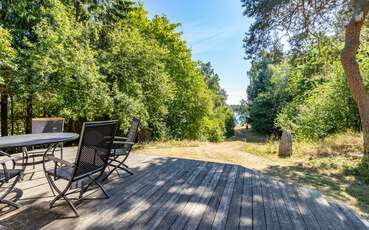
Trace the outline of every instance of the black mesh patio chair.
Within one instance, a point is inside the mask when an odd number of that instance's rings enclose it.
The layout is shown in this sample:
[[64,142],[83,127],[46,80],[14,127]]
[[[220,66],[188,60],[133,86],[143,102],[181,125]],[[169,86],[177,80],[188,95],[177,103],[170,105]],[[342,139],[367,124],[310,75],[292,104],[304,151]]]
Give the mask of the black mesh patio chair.
[[[46,117],[48,118],[32,118],[32,133],[35,134],[44,133],[48,133],[63,132],[64,130],[64,118]],[[35,164],[38,163],[42,163],[40,162],[36,162],[35,159],[37,157],[42,157],[45,151],[44,149],[39,149],[31,148],[33,149],[27,152],[29,157],[32,157],[32,163],[33,169],[35,168]],[[60,152],[60,158],[63,159],[63,143],[59,143],[56,148],[54,148],[53,154],[56,152]]]
[[[74,185],[79,181],[86,182],[87,184],[79,189],[79,197],[78,201],[82,199],[83,195],[88,189],[93,184],[97,185],[103,192],[106,198],[109,198],[102,185],[98,182],[108,164],[108,159],[109,159],[117,125],[117,121],[102,121],[98,122],[85,122],[82,129],[76,158],[74,163],[69,162],[49,155],[45,152],[43,165],[46,177],[52,191],[55,195],[54,190],[57,194],[56,197],[50,202],[49,207],[52,208],[57,200],[63,198],[78,217],[79,215],[75,206],[67,196],[77,191],[71,191],[74,183]],[[55,177],[59,179],[63,179],[67,181],[67,185],[63,189],[59,189],[55,183]],[[52,160],[55,164],[53,168],[46,169],[46,163]]]
[[[24,166],[21,168],[16,170],[16,166],[19,165],[16,161],[20,160],[24,161],[24,160],[23,156],[13,156],[7,153],[0,151],[0,156],[3,156],[0,160],[1,169],[0,174],[0,187],[2,192],[0,194],[0,203],[6,204],[19,209],[19,205],[14,202],[11,201],[6,199],[6,196],[10,193],[11,193],[16,184],[21,178],[25,168],[25,164],[21,164]],[[9,169],[9,165],[10,161],[12,165]]]
[[134,117],[132,120],[131,126],[126,137],[115,137],[111,155],[109,160],[108,167],[109,171],[107,175],[105,176],[103,180],[105,180],[115,171],[119,169],[123,170],[131,175],[133,175],[133,173],[125,163],[125,162],[128,158],[132,148],[135,143],[136,143],[138,134],[138,130],[140,123],[140,119]]

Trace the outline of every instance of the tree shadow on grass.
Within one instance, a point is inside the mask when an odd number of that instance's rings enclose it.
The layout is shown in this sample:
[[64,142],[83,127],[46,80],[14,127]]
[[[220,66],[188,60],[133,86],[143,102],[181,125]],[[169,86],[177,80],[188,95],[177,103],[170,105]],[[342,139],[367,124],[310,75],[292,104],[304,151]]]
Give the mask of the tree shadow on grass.
[[[329,176],[321,174],[316,168],[307,168],[297,165],[290,166],[271,166],[261,171],[263,174],[268,175],[281,180],[286,180],[290,182],[306,185],[317,189],[329,198],[339,200],[344,202],[347,204],[353,204],[363,213],[369,213],[369,185],[365,183],[362,179],[354,176],[334,175],[334,174]],[[355,202],[352,198],[356,200]]]

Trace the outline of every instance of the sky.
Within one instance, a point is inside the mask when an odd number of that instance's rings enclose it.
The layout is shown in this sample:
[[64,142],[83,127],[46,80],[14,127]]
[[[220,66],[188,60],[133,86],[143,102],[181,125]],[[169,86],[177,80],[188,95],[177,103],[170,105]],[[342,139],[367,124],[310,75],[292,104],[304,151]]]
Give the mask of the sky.
[[242,10],[240,0],[142,0],[145,8],[149,12],[149,16],[152,17],[157,14],[160,15],[166,15],[172,23],[181,23],[180,31],[184,33],[182,38],[186,40],[192,51],[193,59],[211,63],[216,72],[220,77],[220,85],[227,91],[228,97],[227,104],[238,104],[240,100],[246,98],[246,89],[248,82],[246,73],[250,67],[250,63],[244,59],[243,38],[251,22],[250,19],[242,15]]

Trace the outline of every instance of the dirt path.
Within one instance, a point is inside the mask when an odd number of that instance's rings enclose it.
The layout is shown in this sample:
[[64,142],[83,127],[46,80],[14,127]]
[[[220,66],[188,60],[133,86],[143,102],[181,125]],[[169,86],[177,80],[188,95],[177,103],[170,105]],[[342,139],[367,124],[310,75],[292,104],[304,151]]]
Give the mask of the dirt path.
[[242,149],[244,142],[240,141],[225,141],[227,142],[217,143],[201,142],[197,144],[197,146],[188,147],[184,146],[150,146],[136,151],[136,152],[146,154],[162,156],[174,157],[190,159],[209,161],[225,163],[230,163],[242,165],[251,169],[261,170],[271,166],[276,165],[276,163],[264,158],[248,153],[244,152]]

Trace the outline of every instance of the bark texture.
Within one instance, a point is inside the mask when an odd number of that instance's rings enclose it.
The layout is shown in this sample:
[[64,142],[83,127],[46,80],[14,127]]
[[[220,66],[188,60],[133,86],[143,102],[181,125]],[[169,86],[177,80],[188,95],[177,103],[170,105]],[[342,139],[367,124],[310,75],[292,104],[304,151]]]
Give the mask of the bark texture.
[[362,5],[362,1],[354,1],[354,4],[358,4],[358,2],[361,2],[361,5],[354,5],[354,14],[352,18],[346,27],[345,32],[345,45],[341,53],[341,61],[348,81],[348,85],[352,96],[358,107],[359,112],[360,116],[363,135],[364,143],[364,153],[367,159],[369,155],[369,95],[364,85],[359,66],[359,64],[356,59],[356,54],[359,48],[360,44],[360,38],[361,30],[368,12],[368,4]]
[[1,106],[0,104],[1,110],[1,136],[7,136],[8,134],[8,95],[6,94],[1,94]]
[[26,134],[31,134],[32,132],[32,117],[33,111],[32,98],[32,94],[30,94],[26,100],[26,113],[25,128]]

